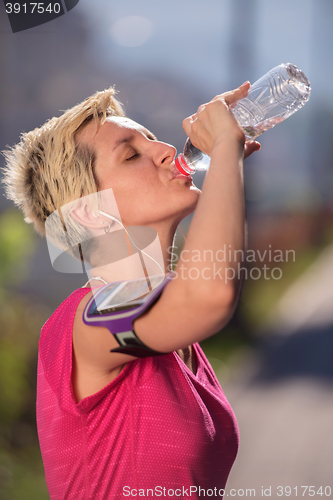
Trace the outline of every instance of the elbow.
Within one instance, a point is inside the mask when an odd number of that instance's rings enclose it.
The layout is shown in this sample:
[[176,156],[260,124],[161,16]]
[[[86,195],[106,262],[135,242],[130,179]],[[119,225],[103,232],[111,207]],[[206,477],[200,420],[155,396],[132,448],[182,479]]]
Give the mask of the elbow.
[[214,306],[219,307],[223,307],[227,309],[233,309],[236,307],[240,294],[241,284],[241,280],[235,281],[231,281],[228,283],[218,282],[215,280],[210,280],[210,281],[195,288],[192,292],[196,299],[203,302],[207,301]]
[[194,297],[192,297],[192,306],[193,310],[200,310],[204,311],[208,322],[211,322],[216,331],[221,330],[231,319],[234,313],[238,303],[240,294],[240,288],[232,285],[226,285],[223,287],[219,286],[206,288],[197,290]]
[[230,319],[234,313],[239,299],[239,290],[235,287],[231,285],[225,285],[227,286],[217,288],[216,290],[212,291],[210,295],[211,307],[216,308],[217,311],[221,311],[221,314],[225,316]]
[[211,318],[213,322],[215,331],[219,331],[223,329],[229,322],[232,318],[235,312],[239,299],[240,294],[231,286],[229,286],[224,288],[226,289],[216,291],[214,295],[211,298],[211,303],[208,307],[211,311]]

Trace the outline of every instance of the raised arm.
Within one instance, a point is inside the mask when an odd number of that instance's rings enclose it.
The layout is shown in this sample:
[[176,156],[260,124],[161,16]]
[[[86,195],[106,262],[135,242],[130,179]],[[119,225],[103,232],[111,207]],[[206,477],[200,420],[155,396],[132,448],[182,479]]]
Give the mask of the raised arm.
[[[135,329],[140,339],[153,349],[165,352],[185,347],[194,342],[202,340],[212,335],[225,326],[232,316],[239,297],[242,276],[239,272],[245,251],[245,208],[243,178],[243,163],[244,151],[247,156],[261,147],[258,143],[245,143],[244,133],[230,111],[229,106],[246,95],[250,84],[246,83],[238,89],[216,97],[210,102],[199,107],[197,113],[184,120],[183,127],[193,144],[211,157],[211,165],[205,179],[201,195],[188,234],[186,243],[181,254],[176,268],[177,278],[168,284],[160,299],[153,308],[135,322]],[[191,261],[188,256],[196,256],[195,262]],[[228,250],[222,254],[223,249]]]
[[[246,95],[250,84],[245,84],[238,89],[216,97],[210,102],[199,107],[197,113],[184,120],[183,126],[192,143],[211,157],[211,162],[188,234],[186,243],[180,256],[176,269],[177,277],[169,282],[156,304],[134,322],[134,329],[139,338],[148,346],[157,351],[169,352],[182,348],[211,336],[225,326],[232,316],[238,300],[241,286],[241,277],[238,272],[238,264],[241,264],[245,249],[245,210],[243,176],[243,158],[260,148],[259,143],[246,143],[243,131],[229,110],[229,106]],[[82,312],[89,298],[87,295],[81,303],[76,314],[73,333],[74,351],[74,370],[84,369],[85,378],[81,385],[86,387],[91,379],[89,372],[93,373],[98,367],[101,383],[108,380],[117,372],[117,367],[133,359],[130,355],[110,353],[110,349],[118,346],[115,339],[106,328],[86,326],[82,320]],[[194,254],[200,257],[193,260],[188,258]],[[228,250],[221,259],[223,248]],[[95,387],[91,387],[92,394]]]

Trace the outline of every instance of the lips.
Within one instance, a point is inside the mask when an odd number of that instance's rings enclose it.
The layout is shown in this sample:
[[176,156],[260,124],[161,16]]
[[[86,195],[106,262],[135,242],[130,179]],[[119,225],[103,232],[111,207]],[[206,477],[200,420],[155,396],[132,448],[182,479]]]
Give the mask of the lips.
[[181,179],[192,180],[192,178],[190,174],[183,174],[180,172],[179,171],[175,164],[173,164],[172,167],[172,180],[177,178]]

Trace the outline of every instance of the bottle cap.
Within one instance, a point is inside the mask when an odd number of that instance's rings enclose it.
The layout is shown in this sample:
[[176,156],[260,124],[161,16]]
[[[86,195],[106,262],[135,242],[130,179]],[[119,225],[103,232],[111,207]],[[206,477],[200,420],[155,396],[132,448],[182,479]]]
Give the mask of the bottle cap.
[[184,175],[189,176],[196,171],[194,170],[196,169],[191,168],[186,162],[182,154],[179,154],[175,161],[175,164],[180,173]]

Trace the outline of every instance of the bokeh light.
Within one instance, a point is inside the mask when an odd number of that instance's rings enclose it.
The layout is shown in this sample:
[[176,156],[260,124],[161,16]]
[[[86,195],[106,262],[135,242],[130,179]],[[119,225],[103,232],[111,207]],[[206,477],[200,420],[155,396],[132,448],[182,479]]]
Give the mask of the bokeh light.
[[126,47],[137,47],[145,44],[152,35],[153,27],[153,23],[145,17],[136,15],[124,17],[116,21],[112,26],[110,30],[111,38],[119,45]]

